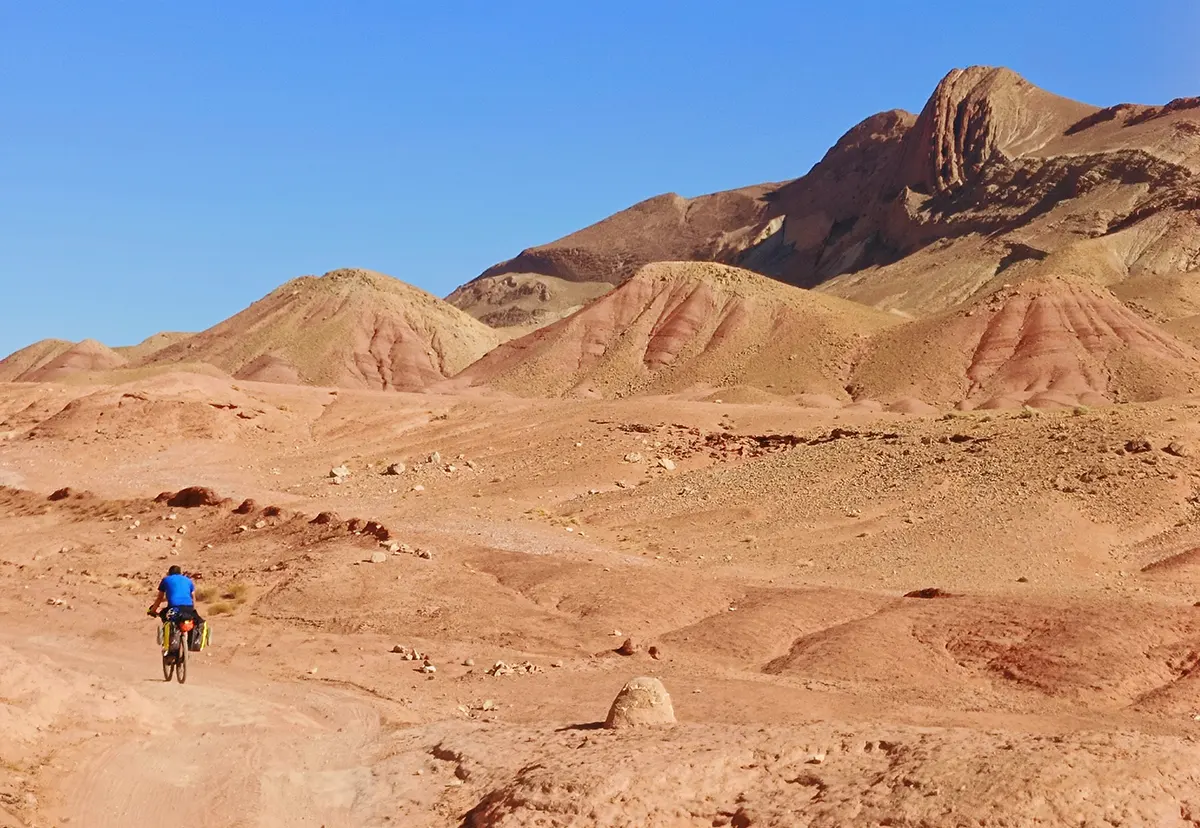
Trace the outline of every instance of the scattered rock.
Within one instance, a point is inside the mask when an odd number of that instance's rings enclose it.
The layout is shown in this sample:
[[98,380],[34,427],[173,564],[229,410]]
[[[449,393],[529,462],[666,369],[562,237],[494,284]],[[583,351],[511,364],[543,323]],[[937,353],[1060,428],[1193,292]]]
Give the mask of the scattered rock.
[[382,563],[386,562],[388,558],[387,554],[382,552],[373,552],[370,558],[370,562],[375,564]]
[[350,476],[350,471],[347,466],[343,464],[344,465],[337,466],[331,469],[328,474],[328,477],[334,479],[346,478]]
[[254,529],[261,529],[265,528],[268,524],[265,520],[259,519],[254,524]]
[[498,661],[486,672],[490,676],[504,676],[518,674],[532,674],[541,673],[542,669],[528,661],[515,665],[510,665],[502,661]]
[[1022,576],[1017,579],[1018,584],[1019,583],[1028,583],[1029,581],[1028,577],[1024,576]]
[[657,660],[660,659],[660,652],[657,646],[652,645],[648,649],[648,653],[652,658]]
[[401,655],[402,659],[408,661],[427,661],[429,657],[425,654],[420,652],[414,648],[410,648],[399,645],[395,645],[390,652]]
[[176,493],[166,502],[169,506],[180,508],[193,508],[218,505],[222,502],[222,498],[210,488],[198,486],[183,488]]
[[1189,457],[1192,453],[1191,447],[1187,444],[1179,441],[1171,441],[1164,449],[1165,452],[1173,456],[1182,458]]
[[250,514],[257,510],[257,504],[255,500],[247,498],[240,503],[234,510],[234,514]]
[[425,487],[421,484],[415,484],[411,489],[411,491],[416,492],[421,492],[425,491]]
[[944,591],[939,588],[931,587],[921,589],[912,591],[905,593],[904,597],[908,598],[931,599],[952,597],[950,593]]
[[550,665],[553,668],[561,668],[564,666],[564,662],[560,659],[551,662]]
[[269,505],[263,509],[262,514],[263,517],[279,517],[283,516],[283,510],[281,507],[274,505]]
[[1124,446],[1125,451],[1132,454],[1139,453],[1150,452],[1152,447],[1148,439],[1142,438],[1138,438],[1126,442]]
[[466,658],[462,663],[463,666],[469,667],[473,667],[475,663],[473,658]]
[[622,644],[614,651],[624,656],[630,656],[635,654],[638,649],[631,638],[626,638]]
[[327,511],[322,511],[310,522],[319,525],[336,524],[340,523],[340,518],[335,512]]
[[391,536],[390,531],[383,525],[376,521],[368,521],[365,525],[362,530],[366,534],[373,535],[379,540],[384,541],[389,540]]
[[406,470],[406,465],[402,462],[396,462],[388,465],[383,473],[386,475],[392,475],[392,476],[404,474]]
[[670,696],[660,680],[649,677],[639,677],[631,680],[624,686],[612,704],[605,723],[606,728],[613,729],[637,727],[671,726],[676,720]]
[[676,468],[674,461],[666,457],[659,457],[657,460],[657,464],[664,469],[670,471]]
[[1073,493],[1077,491],[1076,487],[1069,483],[1063,475],[1057,475],[1053,482],[1053,488],[1064,493]]
[[433,451],[428,457],[428,462],[431,464],[440,465],[442,461],[441,454],[437,451]]
[[391,554],[396,554],[400,552],[401,543],[393,541],[380,541],[381,545]]
[[630,463],[639,463],[643,461],[643,457],[640,453],[636,452],[630,452],[624,456],[624,461]]
[[419,549],[416,554],[419,558],[427,560],[432,560],[432,554],[430,550],[426,549]]
[[176,530],[178,535],[183,535],[187,533],[187,525],[181,525]]

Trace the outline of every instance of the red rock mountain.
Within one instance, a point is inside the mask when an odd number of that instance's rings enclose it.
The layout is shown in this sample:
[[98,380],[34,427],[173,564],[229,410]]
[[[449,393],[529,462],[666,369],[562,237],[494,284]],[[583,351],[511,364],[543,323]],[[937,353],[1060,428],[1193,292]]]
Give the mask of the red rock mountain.
[[[620,284],[640,265],[658,258],[728,262],[791,283],[918,316],[944,311],[989,288],[988,283],[1020,261],[1039,260],[1085,241],[1109,238],[1122,263],[1115,281],[1165,279],[1196,270],[1200,255],[1200,98],[1178,100],[1164,106],[1123,105],[1102,109],[1054,96],[1005,69],[973,67],[946,75],[918,116],[896,110],[871,116],[847,132],[807,175],[782,185],[766,185],[687,200],[671,195],[654,198],[558,241],[528,250],[452,293],[449,301],[494,325],[529,324],[552,319],[594,297],[597,285]],[[1164,322],[1195,312],[1177,283],[1155,309]]]

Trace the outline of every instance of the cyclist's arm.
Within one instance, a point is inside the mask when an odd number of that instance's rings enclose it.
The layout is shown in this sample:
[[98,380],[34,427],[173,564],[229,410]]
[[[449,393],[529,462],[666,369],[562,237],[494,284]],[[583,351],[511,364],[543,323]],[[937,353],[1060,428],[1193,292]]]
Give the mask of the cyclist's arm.
[[148,611],[149,614],[157,614],[161,606],[166,600],[165,592],[160,589],[154,602],[151,606]]

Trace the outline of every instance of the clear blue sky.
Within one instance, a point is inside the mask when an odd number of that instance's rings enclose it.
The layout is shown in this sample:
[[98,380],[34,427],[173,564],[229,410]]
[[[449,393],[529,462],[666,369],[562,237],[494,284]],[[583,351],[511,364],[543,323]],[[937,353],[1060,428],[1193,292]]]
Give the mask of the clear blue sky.
[[1196,0],[947,2],[712,2],[484,0],[477,2],[168,0],[108,2],[0,0],[0,354],[49,336],[128,345],[158,330],[203,330],[292,277],[352,265],[380,270],[442,295],[522,248],[554,239],[653,194],[669,191],[690,195],[804,174],[843,131],[874,111],[898,107],[917,111],[946,70],[975,63],[1006,65],[1052,91],[1099,105],[1128,101],[1154,103],[1200,92],[1200,4]]

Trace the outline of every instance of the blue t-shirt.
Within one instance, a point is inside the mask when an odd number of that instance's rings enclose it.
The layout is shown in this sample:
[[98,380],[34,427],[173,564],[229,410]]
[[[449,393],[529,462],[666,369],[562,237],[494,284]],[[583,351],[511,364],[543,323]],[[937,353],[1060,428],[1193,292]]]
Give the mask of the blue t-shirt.
[[159,590],[165,594],[169,607],[194,606],[193,596],[194,584],[189,578],[181,574],[167,575],[159,584]]

